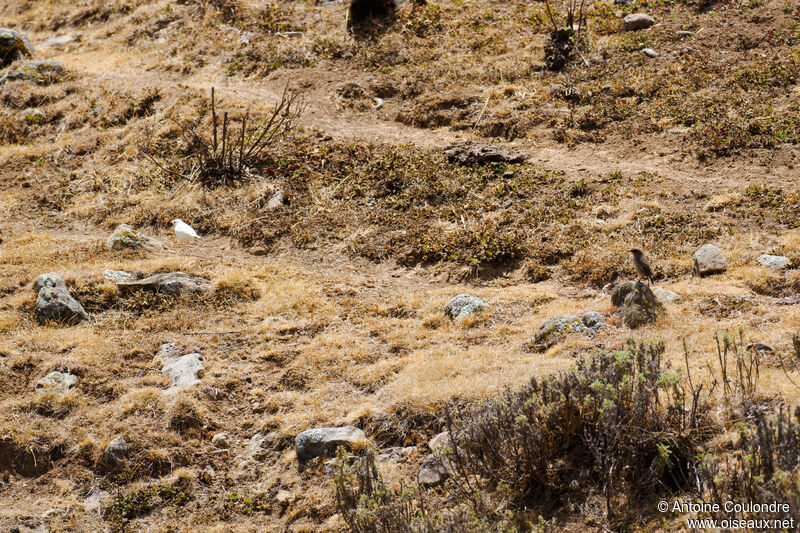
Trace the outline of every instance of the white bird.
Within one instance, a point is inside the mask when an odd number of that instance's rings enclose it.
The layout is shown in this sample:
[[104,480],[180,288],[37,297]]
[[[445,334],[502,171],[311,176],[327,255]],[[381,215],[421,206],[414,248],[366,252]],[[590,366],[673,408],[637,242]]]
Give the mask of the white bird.
[[174,228],[175,233],[177,240],[181,243],[186,243],[194,239],[199,239],[200,237],[191,226],[187,224],[180,219],[175,219],[172,221]]

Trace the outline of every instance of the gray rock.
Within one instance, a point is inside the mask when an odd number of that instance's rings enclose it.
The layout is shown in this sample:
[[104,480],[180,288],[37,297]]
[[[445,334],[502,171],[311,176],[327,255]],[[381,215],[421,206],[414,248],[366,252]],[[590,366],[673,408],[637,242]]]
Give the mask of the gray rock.
[[127,290],[147,290],[172,295],[178,295],[190,293],[200,293],[209,291],[212,286],[211,281],[205,278],[184,273],[184,272],[177,271],[173,272],[154,274],[141,279],[120,281],[117,284],[120,289]]
[[673,303],[680,300],[681,296],[676,293],[675,292],[658,287],[654,287],[652,290],[658,300],[663,303]]
[[634,0],[614,0],[614,4],[617,5],[621,5],[627,7],[631,6],[634,2]]
[[518,163],[523,161],[527,158],[523,154],[501,146],[483,143],[477,143],[470,141],[464,142],[457,142],[445,148],[444,153],[448,158],[448,162],[464,165],[468,165],[481,164],[491,162],[499,162]]
[[212,445],[218,448],[224,449],[229,448],[230,445],[227,433],[223,432],[219,432],[213,436],[211,441]]
[[655,21],[652,16],[642,13],[626,15],[623,19],[623,31],[636,31],[649,28],[654,25]]
[[36,302],[35,311],[37,318],[40,322],[46,322],[51,321],[74,325],[81,321],[88,320],[89,316],[80,303],[71,296],[67,289],[60,287],[55,288],[47,287],[43,287],[38,294]]
[[7,81],[20,80],[28,80],[35,81],[39,83],[48,83],[53,81],[60,77],[63,72],[63,65],[57,61],[42,61],[37,60],[33,61],[28,61],[24,63],[19,67],[9,72],[2,78],[0,78],[0,85]]
[[676,32],[676,35],[680,37],[691,37],[695,34],[694,33],[690,31],[680,30]]
[[82,506],[87,513],[96,513],[100,514],[103,506],[103,500],[109,496],[109,493],[96,487],[91,490],[87,496],[82,502]]
[[273,210],[285,205],[285,200],[283,194],[281,190],[276,190],[274,194],[270,198],[266,205],[266,210]]
[[204,369],[203,356],[198,353],[191,353],[179,357],[166,363],[162,369],[162,373],[170,378],[172,382],[172,386],[168,391],[173,392],[193,386],[201,382],[199,378]]
[[606,325],[605,317],[601,313],[594,311],[589,311],[580,316],[564,316],[552,317],[546,320],[539,328],[530,343],[529,348],[533,351],[544,351],[558,341],[564,333],[571,331],[584,334],[588,336],[592,336]]
[[383,463],[398,463],[404,461],[409,456],[418,450],[417,446],[411,446],[407,447],[391,447],[376,456],[376,461]]
[[445,315],[453,319],[462,319],[469,316],[482,313],[488,306],[484,301],[479,298],[466,294],[460,294],[451,299],[445,307],[444,310]]
[[256,433],[250,440],[248,444],[248,452],[251,457],[256,460],[261,461],[265,460],[268,456],[270,449],[270,440],[268,436],[261,433]]
[[142,249],[148,251],[156,251],[165,249],[164,244],[158,240],[147,236],[137,231],[127,224],[120,224],[107,240],[106,245],[109,250],[115,250],[127,248]]
[[760,352],[760,351],[767,352],[774,352],[774,348],[772,346],[759,342],[755,342],[746,344],[746,349],[751,351]]
[[123,437],[119,436],[112,440],[107,446],[98,461],[97,466],[103,471],[109,473],[113,473],[121,471],[125,466],[129,451],[127,443]]
[[697,250],[693,255],[695,273],[701,276],[725,271],[727,268],[727,262],[721,251],[715,246],[711,244],[706,244]]
[[42,378],[38,380],[35,387],[37,391],[46,391],[67,392],[77,381],[78,377],[72,374],[53,371]]
[[0,66],[5,66],[18,59],[22,59],[26,56],[31,56],[35,53],[35,49],[28,39],[22,33],[6,28],[0,28]]
[[788,267],[790,262],[789,257],[764,254],[758,258],[759,263],[767,267],[778,269],[782,269]]
[[303,431],[295,438],[295,444],[298,461],[298,468],[300,472],[304,471],[307,462],[316,457],[331,457],[335,455],[337,449],[341,446],[349,451],[353,451],[366,445],[367,440],[363,430],[350,426],[331,428],[320,428]]
[[106,269],[103,273],[104,278],[111,281],[120,281],[133,279],[135,277],[132,273],[125,271]]
[[658,53],[654,50],[650,48],[646,48],[642,49],[642,51],[645,55],[651,58],[655,58],[658,57]]
[[66,289],[67,287],[66,283],[63,277],[56,273],[50,273],[42,274],[37,277],[34,283],[33,288],[35,294],[38,295],[42,288],[48,287],[51,288],[61,288]]
[[456,474],[456,470],[452,462],[446,457],[439,453],[435,453],[427,456],[420,468],[417,477],[417,481],[422,485],[428,487],[439,485],[449,478]]
[[635,329],[647,323],[655,321],[664,309],[663,305],[648,286],[639,281],[626,281],[616,287],[612,295],[612,302],[614,306],[618,307],[622,322],[630,328]]
[[784,297],[780,298],[776,298],[775,303],[778,305],[794,305],[798,303],[800,303],[800,297]]

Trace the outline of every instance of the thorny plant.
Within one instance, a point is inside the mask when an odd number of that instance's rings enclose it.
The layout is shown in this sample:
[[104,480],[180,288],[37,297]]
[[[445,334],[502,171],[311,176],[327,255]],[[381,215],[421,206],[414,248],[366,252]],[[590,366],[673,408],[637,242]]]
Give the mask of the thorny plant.
[[249,108],[241,119],[229,118],[228,112],[224,110],[220,122],[216,106],[215,89],[211,89],[211,125],[208,134],[201,133],[195,124],[189,121],[175,122],[179,126],[181,136],[186,146],[186,152],[192,163],[188,171],[181,172],[173,170],[159,160],[153,148],[153,130],[148,128],[139,150],[150,162],[169,173],[192,180],[197,180],[209,186],[236,182],[248,175],[262,157],[293,128],[296,120],[304,110],[305,106],[300,94],[289,90],[287,85],[268,118],[258,121],[254,128],[249,125],[250,113]]

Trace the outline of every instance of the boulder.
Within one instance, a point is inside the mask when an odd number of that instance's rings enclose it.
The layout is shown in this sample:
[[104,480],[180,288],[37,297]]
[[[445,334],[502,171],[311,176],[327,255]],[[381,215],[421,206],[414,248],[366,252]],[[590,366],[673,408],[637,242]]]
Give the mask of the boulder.
[[34,283],[33,288],[35,294],[38,295],[42,288],[48,287],[49,288],[59,288],[66,289],[67,287],[65,280],[60,274],[50,272],[52,273],[41,274],[37,277]]
[[296,437],[295,444],[298,461],[298,471],[303,472],[308,461],[316,457],[331,457],[335,455],[337,449],[341,446],[350,451],[354,451],[365,446],[367,442],[366,436],[362,430],[351,426],[346,427],[324,428],[317,428],[304,431]]
[[648,286],[640,281],[627,281],[617,285],[612,295],[612,304],[619,308],[619,313],[623,324],[633,329],[656,320],[663,310],[663,305]]
[[655,19],[651,16],[643,13],[627,14],[623,19],[623,31],[636,31],[649,28],[654,25]]
[[200,293],[209,291],[212,286],[211,281],[205,278],[188,274],[180,271],[175,272],[161,273],[151,275],[141,279],[125,280],[117,282],[117,286],[123,290],[146,290],[171,295],[180,295],[190,293]]
[[789,266],[790,261],[788,257],[765,254],[758,258],[759,263],[767,267],[778,269],[783,269]]
[[203,356],[198,353],[190,353],[168,361],[162,368],[162,373],[171,379],[172,385],[168,391],[173,392],[187,388],[200,383],[199,377],[204,369]]
[[474,315],[482,313],[488,306],[484,301],[479,298],[466,294],[461,294],[452,298],[444,308],[444,314],[453,319],[462,319]]
[[32,56],[35,51],[34,47],[22,33],[6,28],[0,28],[0,66],[5,66],[18,59],[21,59],[26,56]]
[[697,275],[702,276],[725,271],[727,268],[727,262],[721,251],[715,246],[711,244],[706,244],[700,248],[695,252],[693,257],[694,261],[694,270]]
[[434,453],[427,456],[420,468],[417,477],[417,481],[422,485],[428,487],[438,485],[456,474],[456,469],[454,464],[446,457],[439,453]]
[[497,162],[518,163],[523,162],[526,158],[524,154],[496,145],[484,143],[477,143],[470,141],[455,143],[445,148],[444,153],[447,157],[450,163],[465,165],[470,165]]
[[119,436],[114,439],[108,444],[97,463],[98,468],[102,471],[108,473],[113,473],[121,471],[125,466],[129,451],[127,443],[123,437]]
[[89,316],[79,302],[73,298],[66,288],[60,287],[43,287],[38,294],[36,302],[35,311],[37,318],[40,322],[46,322],[50,321],[68,324],[75,324],[81,321],[89,319]]
[[72,374],[53,371],[48,374],[39,380],[37,382],[35,387],[37,391],[56,392],[67,392],[77,380],[77,376]]
[[664,289],[660,287],[654,287],[652,290],[658,300],[662,303],[672,303],[678,301],[681,297],[676,293],[672,291]]
[[165,249],[164,243],[158,240],[147,236],[137,231],[127,224],[120,224],[107,240],[106,245],[109,250],[115,250],[127,248],[142,249],[148,251],[155,251]]
[[0,85],[6,81],[21,80],[30,80],[39,83],[49,83],[60,77],[63,72],[63,65],[57,61],[43,61],[37,60],[35,61],[27,61],[19,67],[9,72],[2,78],[0,78]]

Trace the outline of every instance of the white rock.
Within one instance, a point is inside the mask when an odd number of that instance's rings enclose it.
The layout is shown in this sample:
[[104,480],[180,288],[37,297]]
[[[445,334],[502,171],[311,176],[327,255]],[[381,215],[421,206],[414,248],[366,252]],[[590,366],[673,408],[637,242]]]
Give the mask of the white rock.
[[36,390],[45,391],[55,391],[64,392],[70,389],[75,382],[76,384],[78,377],[72,374],[53,371],[39,380],[36,385]]
[[774,255],[764,254],[759,257],[758,260],[763,266],[779,269],[785,268],[789,265],[790,261],[787,257],[783,256],[778,256]]
[[706,244],[697,250],[694,254],[694,268],[696,273],[701,276],[725,271],[727,268],[727,262],[721,251],[715,246],[711,244]]
[[212,437],[211,444],[218,448],[227,448],[230,446],[227,433],[222,432],[216,434]]
[[681,299],[681,296],[676,293],[675,292],[658,287],[653,288],[653,292],[657,299],[663,303],[672,303],[677,301]]
[[162,374],[167,375],[172,381],[172,387],[168,390],[171,392],[190,387],[201,382],[199,377],[204,369],[203,356],[198,353],[191,353],[179,357],[166,364],[162,369]]

